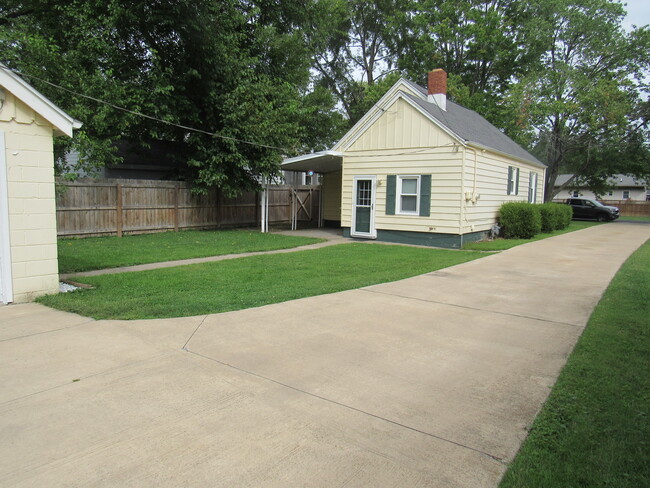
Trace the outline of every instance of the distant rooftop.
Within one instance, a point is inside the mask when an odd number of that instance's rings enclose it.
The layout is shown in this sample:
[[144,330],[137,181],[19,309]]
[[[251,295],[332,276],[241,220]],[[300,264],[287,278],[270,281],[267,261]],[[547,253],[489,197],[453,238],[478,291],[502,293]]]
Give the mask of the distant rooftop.
[[[647,186],[645,180],[640,180],[630,176],[619,174],[620,175],[615,175],[608,179],[608,183],[616,187],[625,188],[644,188]],[[557,177],[555,184],[555,187],[558,187],[566,183],[573,175],[571,174],[562,174]],[[581,187],[581,185],[577,185],[577,187]]]

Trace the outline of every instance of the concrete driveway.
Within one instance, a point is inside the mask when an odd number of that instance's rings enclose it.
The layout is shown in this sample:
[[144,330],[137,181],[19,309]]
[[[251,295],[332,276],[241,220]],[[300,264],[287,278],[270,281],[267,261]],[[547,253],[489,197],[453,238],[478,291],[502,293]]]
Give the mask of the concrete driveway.
[[218,315],[149,321],[96,321],[31,304],[0,307],[0,485],[4,487],[106,487],[286,487],[293,486],[352,487],[495,487],[519,446],[605,288],[624,260],[650,236],[650,226],[618,223],[604,225],[526,245],[462,265],[394,283]]

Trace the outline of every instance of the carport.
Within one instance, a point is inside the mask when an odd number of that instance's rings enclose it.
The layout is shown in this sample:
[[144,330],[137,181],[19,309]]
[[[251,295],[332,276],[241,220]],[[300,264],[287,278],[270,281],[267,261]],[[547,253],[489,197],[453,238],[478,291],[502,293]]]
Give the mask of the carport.
[[281,169],[285,171],[310,172],[318,173],[322,175],[322,186],[321,217],[320,221],[322,226],[331,227],[340,227],[341,215],[341,197],[342,167],[343,155],[341,152],[328,150],[304,155],[285,160],[281,165]]

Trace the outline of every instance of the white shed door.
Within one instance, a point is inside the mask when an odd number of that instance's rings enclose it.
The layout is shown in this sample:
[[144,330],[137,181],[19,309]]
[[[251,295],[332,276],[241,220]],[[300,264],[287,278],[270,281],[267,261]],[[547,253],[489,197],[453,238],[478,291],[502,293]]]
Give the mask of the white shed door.
[[8,303],[13,301],[13,295],[11,267],[10,237],[9,230],[8,192],[5,136],[4,132],[0,131],[0,303]]

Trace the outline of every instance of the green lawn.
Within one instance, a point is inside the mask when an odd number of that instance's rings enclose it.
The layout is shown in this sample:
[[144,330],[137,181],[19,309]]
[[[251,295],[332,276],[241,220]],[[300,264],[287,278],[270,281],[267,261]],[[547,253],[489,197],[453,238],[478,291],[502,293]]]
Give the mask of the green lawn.
[[59,239],[58,246],[59,272],[68,273],[141,264],[220,255],[291,248],[324,241],[320,239],[238,230],[196,231],[170,232],[116,237],[103,237],[76,239]]
[[650,487],[650,242],[646,242],[623,266],[610,285],[591,317],[587,327],[575,348],[542,410],[533,425],[528,438],[503,479],[500,488],[606,487],[612,488]]
[[499,238],[492,241],[485,241],[468,243],[463,245],[463,249],[469,250],[488,251],[502,251],[526,243],[540,240],[574,231],[581,230],[596,225],[601,225],[600,223],[587,221],[572,221],[566,229],[555,231],[551,233],[541,233],[530,239],[507,239]]
[[188,316],[244,309],[299,298],[341,291],[406,278],[483,257],[484,253],[353,243],[306,251],[248,257],[224,261],[139,272],[124,273],[80,278],[76,280],[96,286],[96,290],[83,290],[42,297],[37,300],[45,305],[99,319],[133,319]]
[[650,221],[650,216],[622,216],[618,219],[624,221],[626,220],[639,221]]

